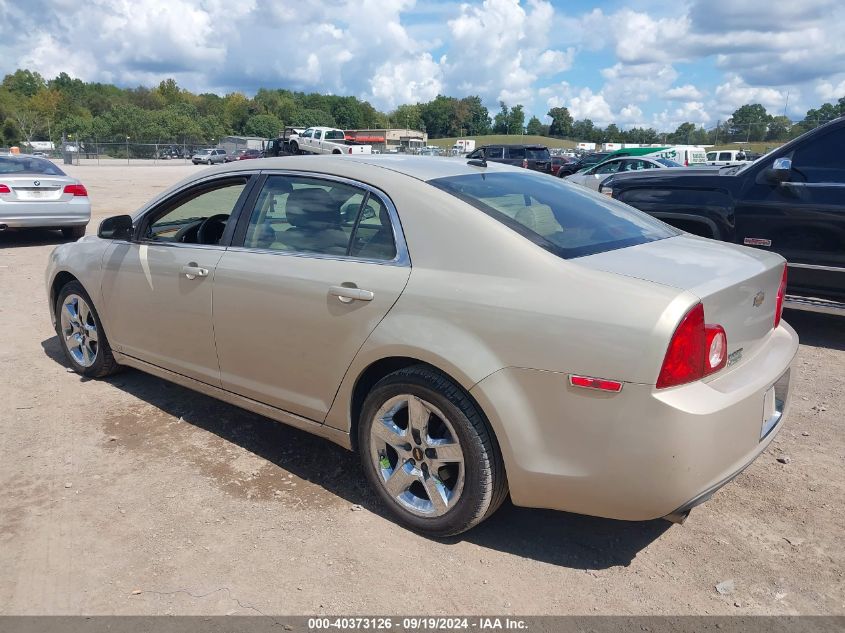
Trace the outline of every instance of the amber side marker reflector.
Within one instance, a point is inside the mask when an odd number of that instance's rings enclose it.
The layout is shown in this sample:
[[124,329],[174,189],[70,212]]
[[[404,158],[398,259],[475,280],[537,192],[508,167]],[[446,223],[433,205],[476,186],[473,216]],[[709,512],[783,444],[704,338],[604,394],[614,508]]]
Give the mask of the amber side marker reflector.
[[569,381],[572,386],[598,390],[612,392],[620,392],[622,388],[622,382],[599,378],[574,375],[569,375]]

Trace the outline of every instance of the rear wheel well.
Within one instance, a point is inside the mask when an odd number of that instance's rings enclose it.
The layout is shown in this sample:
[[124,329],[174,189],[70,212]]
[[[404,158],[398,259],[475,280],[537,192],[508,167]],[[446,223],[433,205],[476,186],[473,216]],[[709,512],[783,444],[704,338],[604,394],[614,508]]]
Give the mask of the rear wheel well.
[[341,151],[337,149],[334,149],[332,152],[332,154],[341,154]]
[[357,443],[359,420],[364,401],[371,390],[378,382],[391,373],[410,366],[422,366],[427,367],[442,374],[463,391],[479,412],[487,425],[492,438],[498,447],[498,443],[495,434],[479,404],[466,389],[462,387],[461,383],[448,374],[432,364],[410,357],[387,357],[374,362],[363,371],[357,380],[353,390],[350,408],[350,438],[353,450],[357,452],[358,448]]
[[719,235],[715,234],[713,229],[708,223],[691,219],[673,219],[663,219],[669,224],[681,230],[694,235],[712,239],[720,239]]

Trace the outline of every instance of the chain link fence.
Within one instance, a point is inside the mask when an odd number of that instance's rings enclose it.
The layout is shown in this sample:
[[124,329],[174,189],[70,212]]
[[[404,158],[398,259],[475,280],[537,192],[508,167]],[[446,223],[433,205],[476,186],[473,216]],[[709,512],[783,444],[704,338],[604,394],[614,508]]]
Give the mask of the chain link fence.
[[[190,139],[137,142],[131,139],[117,140],[81,139],[66,138],[55,151],[50,153],[50,157],[73,165],[108,164],[186,164],[190,162],[193,155],[201,149],[217,147],[215,140]],[[244,142],[242,148],[236,143],[229,143],[226,147],[227,152],[234,155],[240,149],[247,149]]]

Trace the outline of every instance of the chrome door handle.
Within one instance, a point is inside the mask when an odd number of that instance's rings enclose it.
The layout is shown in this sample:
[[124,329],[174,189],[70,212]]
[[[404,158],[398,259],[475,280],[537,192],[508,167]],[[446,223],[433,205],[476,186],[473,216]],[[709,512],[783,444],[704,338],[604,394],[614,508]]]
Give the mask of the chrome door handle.
[[193,280],[197,277],[207,277],[209,272],[208,269],[197,266],[194,264],[189,264],[182,267],[181,271],[189,280]]
[[364,301],[372,301],[374,298],[374,293],[371,291],[350,287],[342,286],[331,286],[329,290],[330,295],[337,297],[342,303],[350,303],[355,300]]

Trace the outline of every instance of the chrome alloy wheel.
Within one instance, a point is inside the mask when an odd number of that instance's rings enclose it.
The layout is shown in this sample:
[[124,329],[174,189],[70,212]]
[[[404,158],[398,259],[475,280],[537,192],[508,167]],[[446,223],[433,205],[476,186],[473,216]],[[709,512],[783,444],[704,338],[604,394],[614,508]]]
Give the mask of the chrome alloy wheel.
[[66,347],[76,363],[83,367],[89,367],[95,362],[98,348],[98,333],[93,313],[84,299],[77,294],[69,294],[63,301],[60,315],[61,331]]
[[414,395],[404,394],[391,398],[383,404],[373,419],[370,431],[370,455],[381,482],[385,489],[402,507],[416,515],[427,517],[440,517],[453,508],[460,498],[464,484],[464,456],[455,430],[443,413],[432,404]]

